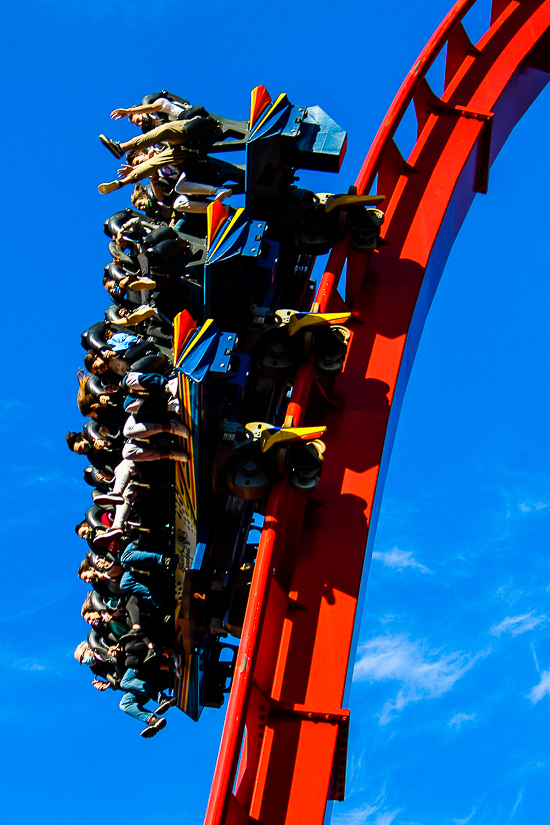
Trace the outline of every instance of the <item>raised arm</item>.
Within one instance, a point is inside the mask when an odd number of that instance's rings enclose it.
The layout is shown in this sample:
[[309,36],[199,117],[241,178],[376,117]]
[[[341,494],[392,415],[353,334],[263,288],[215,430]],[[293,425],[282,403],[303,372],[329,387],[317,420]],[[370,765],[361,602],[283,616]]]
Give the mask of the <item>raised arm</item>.
[[116,109],[111,112],[111,119],[121,119],[131,114],[148,114],[160,111],[162,107],[162,102],[156,102],[150,105],[141,105],[128,108],[127,109],[123,108]]

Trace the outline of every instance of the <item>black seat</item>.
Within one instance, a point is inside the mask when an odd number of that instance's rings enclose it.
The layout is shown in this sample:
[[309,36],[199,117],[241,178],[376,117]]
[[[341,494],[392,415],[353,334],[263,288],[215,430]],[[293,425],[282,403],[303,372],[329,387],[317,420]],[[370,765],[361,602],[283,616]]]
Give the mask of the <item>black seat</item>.
[[107,324],[104,322],[98,322],[92,326],[81,335],[81,343],[84,349],[96,352],[100,352],[100,350],[109,348],[108,344],[105,338],[105,333],[108,328]]
[[104,481],[97,476],[97,473],[105,474],[106,476],[109,472],[112,476],[113,470],[110,468],[105,468],[105,471],[99,470],[90,464],[85,467],[84,472],[84,481],[91,486],[106,492],[110,491],[111,486],[108,482]]

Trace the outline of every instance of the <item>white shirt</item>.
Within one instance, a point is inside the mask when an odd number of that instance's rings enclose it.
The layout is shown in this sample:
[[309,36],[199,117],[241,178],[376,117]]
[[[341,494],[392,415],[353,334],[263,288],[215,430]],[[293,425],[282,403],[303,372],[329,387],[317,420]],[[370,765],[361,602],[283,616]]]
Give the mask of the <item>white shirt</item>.
[[161,103],[161,111],[168,116],[169,121],[177,120],[179,116],[185,109],[190,108],[190,105],[178,104],[165,98],[160,98],[156,100],[154,105]]

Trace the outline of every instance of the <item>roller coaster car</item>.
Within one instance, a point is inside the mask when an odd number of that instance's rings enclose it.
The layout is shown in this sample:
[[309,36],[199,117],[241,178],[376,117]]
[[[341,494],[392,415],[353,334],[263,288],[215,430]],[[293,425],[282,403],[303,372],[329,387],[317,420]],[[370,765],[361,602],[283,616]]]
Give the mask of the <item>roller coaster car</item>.
[[[316,193],[307,209],[303,207],[300,222],[295,231],[296,241],[300,251],[316,254],[327,254],[334,244],[343,238],[346,232],[350,232],[352,247],[360,251],[369,251],[375,248],[379,238],[384,215],[381,210],[365,205],[381,203],[386,197],[375,195],[362,196],[352,195],[334,195],[330,193]],[[297,194],[304,190],[296,190]]]
[[259,106],[255,107],[255,101],[259,99],[253,90],[253,96],[250,132],[247,143],[247,184],[246,205],[248,213],[269,222],[271,229],[277,231],[286,210],[288,199],[288,189],[294,180],[294,172],[299,168],[321,171],[338,172],[346,152],[347,134],[319,107],[294,106],[283,93],[272,104],[264,88],[259,87],[266,95]]
[[299,489],[313,489],[319,481],[325,447],[319,439],[325,428],[278,428],[262,422],[249,423],[245,427],[231,422],[224,422],[220,428],[220,448],[216,457],[214,473],[214,483],[218,492],[223,492],[224,487],[237,497],[249,501],[254,501],[265,498],[275,476],[282,476],[286,469],[290,469],[292,485]]
[[334,374],[342,369],[350,336],[349,330],[341,325],[347,321],[351,313],[299,313],[292,310],[280,310],[273,312],[266,308],[259,307],[254,309],[252,330],[248,340],[253,344],[252,356],[254,365],[261,375],[275,380],[285,377],[290,378],[300,364],[307,360],[313,351],[317,356],[317,366],[321,372]]
[[[349,315],[309,313],[313,293],[310,278],[315,253],[326,251],[348,227],[350,213],[365,210],[365,201],[349,195],[320,195],[294,186],[296,168],[338,171],[345,152],[346,134],[319,107],[294,107],[283,94],[273,104],[264,88],[253,90],[249,131],[240,138],[225,128],[225,141],[208,146],[207,151],[228,151],[246,147],[246,206],[233,211],[216,201],[208,206],[205,243],[194,242],[195,281],[202,281],[197,271],[204,262],[204,318],[176,318],[174,362],[178,378],[182,417],[191,434],[187,443],[189,461],[174,464],[174,544],[178,560],[176,575],[176,644],[185,655],[185,671],[177,686],[178,705],[195,720],[206,703],[220,704],[231,677],[232,659],[223,649],[225,635],[240,635],[255,556],[251,536],[273,480],[288,472],[294,489],[310,491],[317,485],[323,464],[324,443],[319,439],[325,429],[284,427],[288,382],[300,362],[315,353],[319,372],[334,373],[343,365],[349,333],[343,325]],[[186,240],[185,223],[175,227]],[[281,346],[285,358],[274,357]]]
[[239,209],[233,217],[228,216],[216,235],[211,241],[205,261],[204,275],[205,315],[213,319],[222,329],[234,329],[239,336],[246,333],[250,309],[256,303],[263,303],[275,277],[274,269],[278,253],[278,243],[265,239],[266,225],[264,221],[251,220],[246,217],[244,209]]

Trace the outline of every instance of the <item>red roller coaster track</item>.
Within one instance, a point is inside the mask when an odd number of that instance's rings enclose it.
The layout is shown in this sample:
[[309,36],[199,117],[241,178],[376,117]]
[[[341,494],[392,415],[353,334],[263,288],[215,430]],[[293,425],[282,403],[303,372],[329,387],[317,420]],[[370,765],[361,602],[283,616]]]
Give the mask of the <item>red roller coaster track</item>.
[[[205,824],[320,825],[327,812],[327,800],[343,799],[349,712],[343,708],[355,648],[354,627],[361,590],[366,581],[383,488],[403,396],[427,313],[452,245],[476,193],[487,191],[489,168],[516,123],[550,80],[550,0],[492,0],[490,28],[474,47],[460,22],[476,0],[457,1],[427,44],[398,93],[371,146],[356,183],[359,194],[370,191],[377,177],[377,191],[386,195],[382,247],[370,257],[350,250],[346,239],[333,249],[316,298],[321,311],[343,310],[343,301],[335,289],[347,258],[346,304],[353,313],[352,338],[344,371],[336,380],[330,400],[316,386],[313,360],[302,368],[295,382],[289,410],[293,425],[327,423],[327,449],[322,478],[313,500],[293,490],[284,478],[271,491]],[[410,104],[416,109],[419,137],[406,162],[392,138]],[[446,45],[445,91],[439,99],[426,82],[426,72]]]

